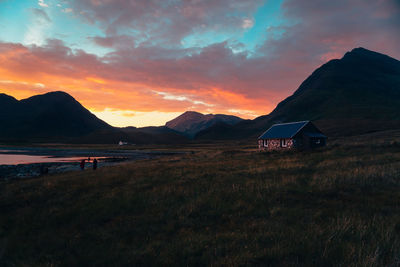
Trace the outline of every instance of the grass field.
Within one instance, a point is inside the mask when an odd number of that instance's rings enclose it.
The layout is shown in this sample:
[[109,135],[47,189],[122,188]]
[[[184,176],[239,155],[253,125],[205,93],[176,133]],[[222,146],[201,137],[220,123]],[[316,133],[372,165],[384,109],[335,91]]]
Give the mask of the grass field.
[[258,153],[248,144],[238,144],[233,148],[226,144],[196,146],[192,144],[183,149],[194,153],[134,162],[92,171],[75,172],[26,180],[0,181],[0,266],[38,266],[167,265],[202,266],[206,265],[343,266],[400,266],[400,137],[398,131],[361,137],[331,140],[325,149],[310,152]]

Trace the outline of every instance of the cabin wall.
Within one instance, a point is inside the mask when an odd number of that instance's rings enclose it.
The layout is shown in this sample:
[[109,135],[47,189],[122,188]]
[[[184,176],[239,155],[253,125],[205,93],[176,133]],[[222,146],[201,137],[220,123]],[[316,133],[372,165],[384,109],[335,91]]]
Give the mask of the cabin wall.
[[[293,139],[288,138],[286,139],[263,139],[265,140],[260,139],[259,142],[259,150],[263,150],[261,151],[268,150],[280,150],[291,149],[295,148],[295,143]],[[281,140],[284,140],[285,145],[281,144]]]
[[310,139],[309,137],[302,135],[302,145],[301,149],[305,149],[306,150],[311,148]]
[[326,138],[320,137],[310,137],[303,135],[301,139],[298,140],[302,140],[298,143],[300,144],[300,143],[302,144],[297,147],[300,149],[312,149],[320,147],[326,146]]
[[265,150],[264,144],[264,140],[260,139],[258,141],[258,146],[259,150]]

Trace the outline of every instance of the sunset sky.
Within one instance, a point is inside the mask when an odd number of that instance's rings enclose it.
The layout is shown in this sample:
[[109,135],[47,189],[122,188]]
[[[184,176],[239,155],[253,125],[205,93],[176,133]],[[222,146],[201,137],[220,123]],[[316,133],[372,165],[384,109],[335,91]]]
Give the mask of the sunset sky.
[[400,0],[266,0],[64,0],[0,0],[0,93],[6,93],[20,99],[51,91],[66,91],[99,117],[114,126],[138,126],[161,125],[187,110],[193,110],[205,113],[223,113],[249,118],[267,114],[283,99],[294,92],[305,78],[316,68],[330,59],[342,57],[345,52],[357,47],[364,47],[400,59]]

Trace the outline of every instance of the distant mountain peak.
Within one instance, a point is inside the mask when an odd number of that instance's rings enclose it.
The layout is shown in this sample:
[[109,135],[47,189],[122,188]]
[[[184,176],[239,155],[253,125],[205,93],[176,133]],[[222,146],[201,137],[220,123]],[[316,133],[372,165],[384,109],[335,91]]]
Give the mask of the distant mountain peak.
[[204,115],[202,113],[195,111],[186,111],[181,115],[190,114],[195,114]]
[[61,91],[53,91],[42,94],[33,96],[27,99],[41,98],[44,99],[50,99],[55,100],[53,99],[72,100],[77,102],[79,101],[76,101],[74,97],[73,97],[69,94],[65,92]]
[[361,47],[357,47],[359,48],[355,48],[350,51],[350,53],[377,53],[375,52],[374,52],[365,48]]
[[382,60],[384,59],[388,61],[397,61],[396,59],[392,58],[387,55],[373,51],[367,49],[362,47],[358,47],[353,49],[345,54],[342,59],[346,60],[351,59],[356,59],[358,60],[363,59],[361,60],[376,61]]
[[48,92],[44,94],[41,95],[54,95],[65,96],[72,97],[71,95],[63,91],[50,91],[52,92]]
[[190,137],[194,137],[197,133],[210,127],[218,122],[222,122],[229,125],[233,125],[241,121],[242,119],[238,117],[230,115],[219,114],[213,115],[215,114],[207,114],[205,115],[201,113],[194,111],[187,111],[182,114],[176,118],[166,123],[165,126],[169,128],[185,134]]
[[178,117],[185,118],[199,118],[203,116],[204,116],[204,114],[194,111],[187,111],[185,112]]

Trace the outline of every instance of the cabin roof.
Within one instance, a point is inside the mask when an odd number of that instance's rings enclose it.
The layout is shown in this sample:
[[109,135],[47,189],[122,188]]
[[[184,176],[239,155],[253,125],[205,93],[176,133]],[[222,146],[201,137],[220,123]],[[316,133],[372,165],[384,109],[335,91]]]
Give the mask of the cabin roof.
[[307,125],[311,121],[301,121],[297,122],[283,123],[273,125],[258,138],[261,139],[266,139],[285,138],[291,138],[295,136],[303,127]]

